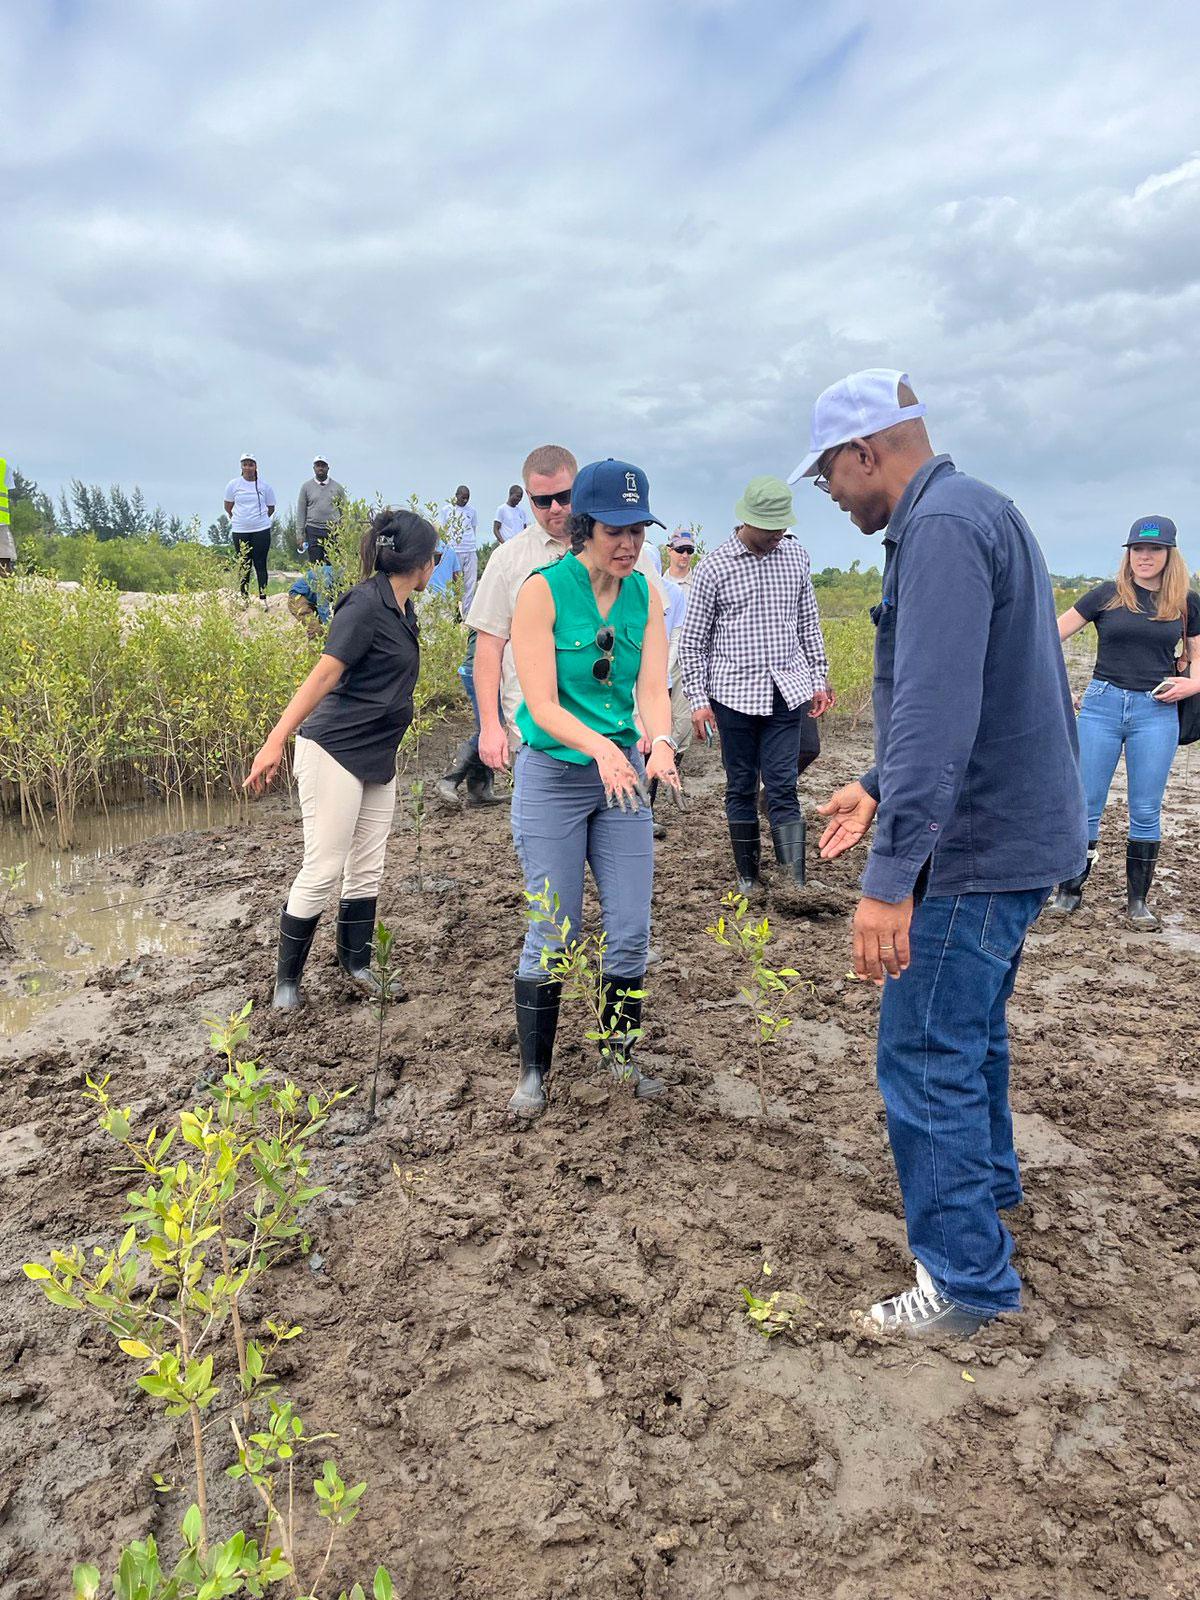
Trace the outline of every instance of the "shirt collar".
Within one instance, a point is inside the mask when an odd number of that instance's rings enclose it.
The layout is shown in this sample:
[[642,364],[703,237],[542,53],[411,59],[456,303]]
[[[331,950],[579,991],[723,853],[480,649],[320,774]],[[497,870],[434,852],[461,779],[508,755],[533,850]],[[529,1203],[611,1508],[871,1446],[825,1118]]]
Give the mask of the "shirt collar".
[[884,542],[897,543],[903,534],[906,523],[923,493],[933,479],[945,470],[954,471],[954,463],[948,454],[936,455],[921,467],[910,480],[892,512],[885,533]]
[[399,615],[404,615],[398,605],[387,574],[377,571],[374,576],[374,582],[384,604]]

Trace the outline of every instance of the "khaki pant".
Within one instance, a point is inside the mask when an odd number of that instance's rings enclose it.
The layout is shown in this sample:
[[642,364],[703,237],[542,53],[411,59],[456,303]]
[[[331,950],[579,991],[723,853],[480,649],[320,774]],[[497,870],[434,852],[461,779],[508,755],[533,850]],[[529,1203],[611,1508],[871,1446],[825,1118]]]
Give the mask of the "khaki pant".
[[303,864],[290,889],[286,907],[288,914],[305,919],[320,915],[340,877],[342,899],[375,898],[382,879],[386,847],[395,808],[395,779],[384,785],[362,783],[311,738],[296,737],[294,763],[303,822],[305,851]]

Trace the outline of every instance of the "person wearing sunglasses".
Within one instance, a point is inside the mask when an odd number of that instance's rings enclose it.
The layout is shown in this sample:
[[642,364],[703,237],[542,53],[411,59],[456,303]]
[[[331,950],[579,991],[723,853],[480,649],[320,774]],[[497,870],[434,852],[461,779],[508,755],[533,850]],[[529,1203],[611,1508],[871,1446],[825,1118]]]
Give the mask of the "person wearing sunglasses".
[[[474,685],[479,707],[479,755],[490,769],[505,770],[521,739],[514,719],[522,698],[509,642],[518,594],[528,575],[565,555],[570,546],[569,525],[572,488],[578,468],[575,456],[561,445],[548,444],[533,449],[524,462],[522,473],[534,521],[492,551],[471,604],[465,608],[465,623],[478,634],[474,665]],[[659,583],[658,570],[643,545],[636,566],[656,587]]]
[[1010,1105],[1007,1012],[1029,930],[1055,884],[1081,871],[1086,857],[1086,815],[1071,697],[1057,630],[1052,583],[1035,536],[1010,498],[933,453],[920,404],[902,371],[869,368],[826,388],[813,406],[810,452],[789,480],[813,479],[867,536],[884,531],[885,562],[876,625],[873,695],[876,765],[817,809],[829,820],[819,845],[822,860],[837,858],[874,830],[853,925],[854,974],[883,986],[878,1024],[877,1073],[915,1267],[915,1285],[870,1306],[872,1321],[908,1335],[969,1334],[997,1314],[1020,1309],[1021,1283],[1012,1263],[1013,1240],[1000,1215],[1023,1200]]
[[[599,893],[605,934],[603,1002],[613,1075],[631,1083],[638,1099],[651,1099],[665,1090],[662,1080],[642,1076],[629,1058],[641,1028],[642,995],[649,944],[654,839],[646,778],[678,787],[667,680],[667,639],[662,605],[637,564],[652,515],[646,473],[628,463],[610,459],[585,466],[574,481],[569,553],[534,572],[522,586],[512,624],[512,645],[523,699],[515,715],[523,742],[516,758],[511,827],[528,894],[549,890],[574,937],[582,926],[585,867],[590,867]],[[562,986],[546,976],[545,961],[560,946],[551,927],[529,923],[514,984],[521,1074],[509,1110],[524,1118],[544,1111]],[[638,742],[643,735],[650,751],[643,764]]]
[[681,526],[675,529],[668,542],[667,552],[668,566],[666,575],[686,592],[690,592],[694,574],[693,558],[695,551],[695,540],[691,530]]

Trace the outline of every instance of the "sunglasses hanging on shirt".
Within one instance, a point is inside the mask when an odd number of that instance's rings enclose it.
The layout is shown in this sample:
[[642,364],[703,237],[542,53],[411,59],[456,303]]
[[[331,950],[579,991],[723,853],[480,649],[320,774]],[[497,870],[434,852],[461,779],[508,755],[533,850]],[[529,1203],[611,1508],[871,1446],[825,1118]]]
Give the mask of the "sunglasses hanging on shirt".
[[595,637],[595,645],[602,653],[602,658],[592,665],[592,674],[597,681],[602,683],[607,682],[611,675],[615,642],[615,629],[611,626],[601,626]]

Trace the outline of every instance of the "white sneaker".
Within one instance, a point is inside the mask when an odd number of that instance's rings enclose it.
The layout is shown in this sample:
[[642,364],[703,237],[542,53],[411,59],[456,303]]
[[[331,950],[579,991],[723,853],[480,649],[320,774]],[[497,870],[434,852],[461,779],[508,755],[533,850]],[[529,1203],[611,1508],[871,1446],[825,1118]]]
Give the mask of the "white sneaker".
[[869,1316],[879,1327],[914,1335],[933,1333],[973,1333],[990,1317],[964,1309],[940,1293],[927,1270],[920,1262],[915,1261],[916,1287],[871,1306]]

